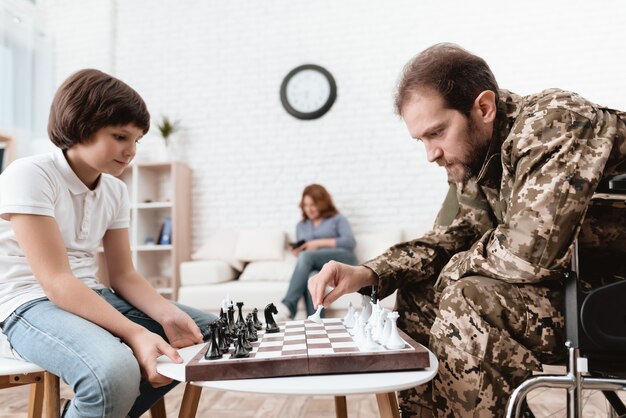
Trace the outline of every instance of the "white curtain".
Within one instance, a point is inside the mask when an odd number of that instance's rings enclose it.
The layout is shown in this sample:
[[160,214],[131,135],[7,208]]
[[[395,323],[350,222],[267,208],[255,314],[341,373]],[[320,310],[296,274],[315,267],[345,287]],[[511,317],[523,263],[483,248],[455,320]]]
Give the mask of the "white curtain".
[[18,157],[30,154],[32,142],[47,135],[46,130],[49,108],[53,93],[53,42],[51,37],[45,30],[42,20],[37,16],[38,12],[36,6],[25,2],[18,8],[19,2],[0,0],[0,132],[8,133],[16,139],[16,152]]

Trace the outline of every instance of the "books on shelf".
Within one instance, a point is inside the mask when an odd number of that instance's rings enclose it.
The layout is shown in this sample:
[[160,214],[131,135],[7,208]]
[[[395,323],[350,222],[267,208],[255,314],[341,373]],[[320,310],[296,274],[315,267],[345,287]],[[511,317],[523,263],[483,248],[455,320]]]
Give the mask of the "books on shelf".
[[162,224],[157,243],[160,245],[172,245],[172,221],[171,216],[166,216]]

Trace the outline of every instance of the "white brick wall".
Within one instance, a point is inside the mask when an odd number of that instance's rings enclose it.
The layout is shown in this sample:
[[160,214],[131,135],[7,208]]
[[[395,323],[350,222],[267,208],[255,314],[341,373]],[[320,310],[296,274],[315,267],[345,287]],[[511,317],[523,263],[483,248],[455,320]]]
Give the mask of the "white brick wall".
[[[145,99],[155,120],[162,113],[181,120],[185,127],[181,157],[194,169],[194,249],[201,244],[202,238],[218,227],[291,226],[300,218],[297,204],[303,186],[316,181],[328,187],[341,211],[348,216],[356,230],[381,224],[418,225],[431,222],[446,191],[444,172],[426,163],[422,146],[411,141],[401,121],[392,113],[392,91],[401,68],[411,56],[435,42],[454,41],[487,59],[502,86],[523,95],[550,87],[570,88],[597,102],[626,110],[625,33],[622,29],[626,3],[618,0],[600,2],[540,1],[513,2],[489,1],[475,2],[397,0],[393,2],[354,0],[266,0],[262,1],[134,0],[57,0],[44,3],[58,43],[57,78],[59,83],[72,71],[90,65],[113,73],[137,89]],[[317,121],[298,121],[281,108],[278,91],[284,74],[302,63],[317,63],[332,72],[338,84],[338,99],[329,113]]]

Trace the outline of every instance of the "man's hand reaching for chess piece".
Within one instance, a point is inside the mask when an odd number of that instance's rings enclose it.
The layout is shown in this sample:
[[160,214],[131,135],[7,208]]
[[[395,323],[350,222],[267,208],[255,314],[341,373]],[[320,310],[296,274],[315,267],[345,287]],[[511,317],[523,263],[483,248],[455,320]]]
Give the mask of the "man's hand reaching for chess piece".
[[[311,294],[314,306],[323,306],[326,308],[342,295],[355,292],[364,287],[376,285],[379,280],[373,271],[366,267],[360,266],[352,266],[334,261],[330,261],[324,265],[320,272],[308,280],[308,288]],[[327,287],[333,288],[327,295],[326,292]]]

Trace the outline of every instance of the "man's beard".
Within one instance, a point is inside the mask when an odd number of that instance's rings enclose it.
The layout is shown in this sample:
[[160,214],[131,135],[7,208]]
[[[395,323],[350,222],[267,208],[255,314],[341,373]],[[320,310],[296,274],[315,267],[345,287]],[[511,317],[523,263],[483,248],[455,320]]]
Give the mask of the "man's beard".
[[461,167],[463,174],[461,178],[457,178],[452,174],[453,179],[456,181],[465,183],[472,178],[477,177],[483,165],[490,143],[489,139],[481,138],[481,133],[476,127],[471,118],[469,116],[466,131],[469,145],[462,160],[445,161],[446,164],[455,164]]

